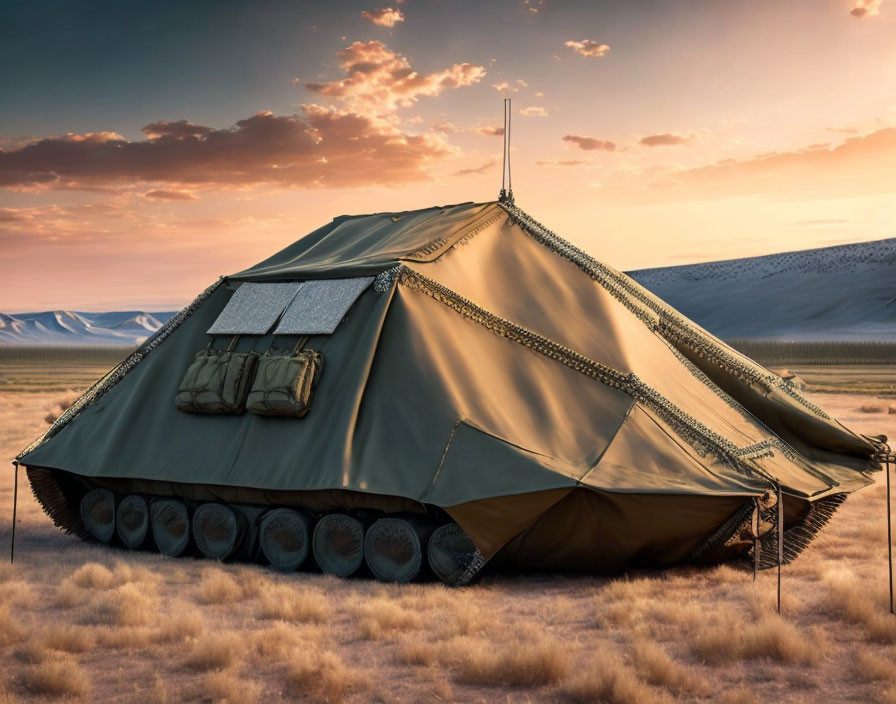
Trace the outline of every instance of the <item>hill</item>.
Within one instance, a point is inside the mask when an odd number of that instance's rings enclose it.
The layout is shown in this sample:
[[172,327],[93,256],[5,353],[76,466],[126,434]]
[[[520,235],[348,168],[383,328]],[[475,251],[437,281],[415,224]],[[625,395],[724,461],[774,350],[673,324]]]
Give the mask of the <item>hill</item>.
[[150,313],[133,311],[98,313],[76,312],[62,310],[11,315],[0,313],[0,345],[42,345],[65,346],[77,345],[123,347],[136,346],[159,328],[173,313]]
[[644,269],[626,273],[699,324],[723,339],[768,339],[802,341],[840,340],[847,341],[896,340],[896,238],[761,256],[680,266]]

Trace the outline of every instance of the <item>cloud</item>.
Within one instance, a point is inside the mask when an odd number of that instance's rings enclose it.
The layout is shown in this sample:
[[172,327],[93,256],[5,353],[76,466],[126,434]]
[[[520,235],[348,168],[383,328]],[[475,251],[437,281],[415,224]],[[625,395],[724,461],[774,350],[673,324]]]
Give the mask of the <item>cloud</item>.
[[589,162],[582,160],[562,160],[558,161],[550,160],[545,160],[543,161],[536,161],[536,165],[548,167],[570,167],[586,164]]
[[614,151],[617,145],[611,141],[597,139],[595,138],[572,135],[565,135],[562,140],[574,144],[584,151],[593,151],[597,150],[606,151]]
[[412,68],[406,57],[391,50],[378,40],[365,43],[356,42],[337,53],[341,68],[347,73],[347,78],[326,82],[305,82],[306,88],[322,95],[342,100],[355,113],[380,116],[393,114],[398,108],[412,106],[421,96],[435,97],[444,91],[478,83],[486,74],[485,67],[466,63],[459,63],[440,71],[423,76]]
[[528,83],[521,79],[517,79],[513,84],[507,81],[503,81],[492,85],[493,88],[502,93],[517,93],[522,88],[528,87]]
[[654,186],[683,192],[686,197],[720,197],[733,195],[768,194],[784,197],[809,197],[816,198],[862,196],[877,193],[891,193],[893,186],[892,164],[896,162],[896,128],[889,127],[861,136],[851,137],[831,148],[805,149],[760,155],[746,160],[730,160],[693,169],[676,172]]
[[483,136],[503,137],[504,133],[504,128],[496,126],[485,126],[481,127],[475,128],[474,132]]
[[442,123],[438,123],[432,126],[432,130],[441,134],[457,134],[463,131],[464,129],[450,122],[444,122]]
[[412,135],[401,132],[397,127],[369,117],[314,105],[304,105],[302,115],[280,116],[265,111],[239,121],[231,129],[218,129],[181,121],[152,123],[144,128],[148,139],[129,141],[115,133],[104,132],[44,138],[13,150],[0,150],[0,187],[64,188],[85,190],[101,186],[127,186],[139,183],[199,186],[240,186],[258,184],[305,187],[355,187],[367,185],[394,185],[428,179],[427,163],[451,153],[447,145],[436,134]]
[[368,20],[374,24],[380,26],[389,27],[393,27],[398,23],[403,22],[405,18],[402,11],[391,8],[385,8],[361,11],[361,17]]
[[530,106],[519,110],[519,113],[524,116],[548,117],[548,114],[544,107],[539,106]]
[[[154,139],[162,137],[173,137],[179,139],[193,137],[202,138],[214,131],[213,128],[199,125],[183,119],[176,121],[160,121],[148,124],[140,130],[145,133],[150,139]],[[119,136],[119,139],[125,139]]]
[[496,159],[491,161],[487,162],[478,167],[463,169],[450,174],[453,176],[465,176],[483,174],[495,168],[497,164]]
[[600,58],[605,56],[612,48],[606,44],[601,44],[593,40],[586,39],[579,41],[570,40],[563,44],[582,56],[592,58]]
[[692,138],[670,133],[663,133],[643,137],[639,140],[639,144],[649,147],[679,145],[688,142]]
[[188,191],[174,190],[154,189],[143,194],[145,198],[152,200],[171,201],[179,201],[196,200],[197,196],[193,193]]
[[879,9],[883,0],[856,0],[855,5],[850,12],[851,16],[858,18],[876,16],[879,14]]

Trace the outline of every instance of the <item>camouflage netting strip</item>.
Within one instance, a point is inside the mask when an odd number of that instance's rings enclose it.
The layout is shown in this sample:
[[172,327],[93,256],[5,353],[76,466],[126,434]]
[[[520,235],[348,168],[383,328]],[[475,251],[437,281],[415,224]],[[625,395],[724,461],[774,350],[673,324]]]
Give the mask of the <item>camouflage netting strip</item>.
[[[784,531],[783,564],[790,564],[809,546],[819,532],[828,522],[847,497],[846,493],[838,493],[820,499],[812,503],[806,516],[799,524]],[[759,569],[769,569],[777,566],[778,543],[777,506],[774,506],[761,513],[762,519],[773,524],[774,528],[759,539],[760,549]]]
[[404,268],[400,273],[400,282],[409,288],[422,292],[471,320],[500,336],[523,345],[544,356],[561,363],[609,387],[620,390],[646,405],[658,415],[686,442],[701,456],[711,453],[722,463],[751,478],[761,477],[770,482],[769,477],[759,468],[742,460],[739,455],[740,451],[735,444],[711,430],[681,409],[632,373],[624,373],[594,361],[562,345],[521,326],[494,315],[444,286],[408,268]]
[[778,389],[795,401],[822,418],[830,418],[823,410],[797,393],[791,384],[744,357],[735,354],[672,308],[634,282],[627,276],[605,265],[539,223],[515,205],[501,204],[512,220],[537,241],[579,267],[625,306],[651,330],[687,346],[700,356],[709,358],[724,369],[744,381],[757,384],[768,391]]
[[30,444],[15,457],[19,460],[59,432],[84,410],[95,402],[120,381],[181,325],[223,282],[221,278],[205,290],[190,304],[170,319],[123,361],[108,372],[96,382],[67,410],[51,425],[45,433]]

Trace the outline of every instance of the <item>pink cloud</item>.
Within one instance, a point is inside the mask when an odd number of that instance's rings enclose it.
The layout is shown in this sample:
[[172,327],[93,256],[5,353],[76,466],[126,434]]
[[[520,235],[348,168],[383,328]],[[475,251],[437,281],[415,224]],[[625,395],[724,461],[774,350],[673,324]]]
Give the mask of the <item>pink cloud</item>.
[[536,161],[536,165],[548,167],[569,167],[582,165],[588,163],[587,161],[579,160],[561,160],[557,161],[553,160],[542,160]]
[[362,114],[382,116],[392,114],[400,107],[410,107],[421,97],[437,96],[444,91],[478,83],[486,74],[485,67],[466,63],[455,64],[448,68],[424,76],[413,69],[406,57],[391,50],[378,40],[365,43],[357,41],[336,54],[347,77],[335,81],[306,83],[305,87],[319,94],[342,100],[352,111]]
[[544,117],[548,117],[548,113],[544,107],[538,106],[530,106],[519,110],[519,113],[524,116]]
[[393,28],[396,24],[404,21],[404,14],[399,10],[390,7],[385,8],[361,11],[361,17],[368,20],[374,24],[380,26]]
[[582,56],[590,58],[600,58],[605,56],[611,49],[609,45],[599,43],[593,40],[587,39],[579,41],[570,40],[563,44]]
[[450,174],[453,176],[463,176],[478,175],[489,171],[496,167],[497,161],[493,160],[476,167],[463,169]]
[[188,191],[176,190],[155,189],[144,193],[144,197],[150,200],[173,201],[181,201],[196,200],[197,196],[193,193]]
[[278,116],[266,111],[237,122],[232,129],[220,129],[184,122],[153,122],[144,129],[148,139],[131,141],[111,132],[44,138],[13,150],[0,150],[0,187],[62,188],[85,189],[111,185],[126,186],[138,183],[162,183],[217,186],[237,186],[259,184],[306,187],[341,187],[371,185],[394,185],[430,178],[424,167],[432,160],[449,155],[448,146],[436,134],[410,135],[385,122],[353,113],[306,104],[301,116]]
[[873,16],[877,16],[883,0],[856,0],[855,5],[849,13],[854,17],[859,18]]
[[769,153],[743,160],[728,159],[715,164],[673,173],[656,185],[662,188],[686,191],[687,197],[694,195],[718,197],[759,193],[773,194],[784,197],[836,197],[874,193],[887,193],[892,191],[892,164],[896,162],[896,128],[885,128],[865,135],[852,137],[835,146],[800,149],[787,152]]
[[571,143],[586,151],[614,151],[617,145],[611,141],[597,139],[595,138],[572,135],[567,135],[562,138],[563,141]]
[[663,133],[643,137],[639,140],[639,144],[649,147],[678,145],[683,144],[691,140],[692,138],[670,133]]
[[504,133],[504,128],[495,126],[485,126],[474,129],[477,134],[484,136],[503,137]]

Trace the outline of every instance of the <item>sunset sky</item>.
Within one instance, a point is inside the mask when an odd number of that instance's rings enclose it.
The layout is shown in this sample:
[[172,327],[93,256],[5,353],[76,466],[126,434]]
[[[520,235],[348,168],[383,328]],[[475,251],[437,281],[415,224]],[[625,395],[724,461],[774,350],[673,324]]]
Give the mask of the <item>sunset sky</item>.
[[353,2],[125,2],[29,0],[0,8],[0,311],[177,309],[220,275],[247,267],[340,214],[412,209],[459,202],[495,200],[500,186],[502,97],[513,97],[513,185],[518,204],[537,219],[619,269],[661,266],[896,236],[896,0],[697,0],[578,2],[557,0]]

